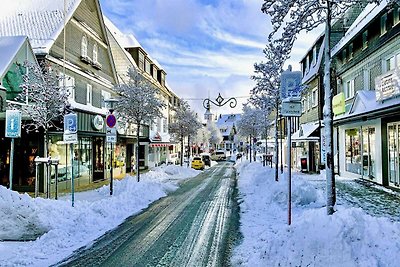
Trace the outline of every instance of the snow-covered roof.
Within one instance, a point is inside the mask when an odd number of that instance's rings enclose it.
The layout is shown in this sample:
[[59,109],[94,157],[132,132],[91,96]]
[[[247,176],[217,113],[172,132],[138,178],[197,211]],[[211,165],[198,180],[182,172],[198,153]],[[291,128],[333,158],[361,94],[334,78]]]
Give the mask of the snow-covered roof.
[[236,124],[238,120],[239,121],[241,117],[241,114],[222,114],[218,119],[216,123],[216,127],[217,125],[218,129],[223,130],[221,133],[223,136],[227,136],[231,133],[233,126],[237,125]]
[[368,4],[364,9],[359,15],[354,22],[346,32],[343,38],[332,48],[331,53],[333,57],[336,54],[353,39],[356,35],[376,17],[388,4],[387,0],[382,0],[382,2],[378,5],[374,3]]
[[[307,82],[315,76],[318,72],[320,68],[323,56],[324,56],[324,49],[325,39],[324,37],[318,53],[316,63],[312,64],[314,63],[309,64],[311,65],[309,70],[305,72],[305,74],[302,79],[302,84],[306,83]],[[316,45],[315,43],[314,45]]]
[[10,65],[17,54],[21,47],[27,39],[27,37],[25,36],[3,36],[5,37],[0,37],[0,77],[3,77],[7,71]]
[[394,98],[386,100],[382,102],[376,101],[376,91],[372,90],[360,90],[356,92],[354,100],[348,113],[345,113],[334,117],[334,121],[339,121],[345,119],[356,117],[360,115],[368,114],[374,112],[387,110],[388,108],[392,108],[400,106],[400,98]]
[[133,34],[126,34],[121,32],[111,21],[111,20],[107,18],[109,17],[103,16],[106,27],[110,30],[114,37],[120,45],[120,46],[124,48],[139,47],[143,48],[136,38]]
[[319,121],[315,121],[317,122],[313,122],[302,124],[299,129],[294,133],[293,133],[291,137],[293,141],[304,141],[319,140],[319,137],[315,136],[311,136],[315,130],[317,130],[320,125]]
[[[0,36],[16,36],[25,35],[29,37],[33,49],[35,53],[48,53],[53,44],[62,31],[64,23],[64,0],[37,0],[33,1],[19,0],[3,0],[1,9],[0,10]],[[66,2],[66,22],[70,19],[82,0],[70,0]]]

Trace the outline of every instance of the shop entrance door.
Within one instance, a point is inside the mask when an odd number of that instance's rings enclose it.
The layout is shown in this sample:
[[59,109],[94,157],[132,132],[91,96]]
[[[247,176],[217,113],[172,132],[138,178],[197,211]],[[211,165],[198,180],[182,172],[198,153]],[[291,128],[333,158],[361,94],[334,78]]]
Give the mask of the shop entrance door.
[[400,130],[399,124],[393,124],[388,124],[388,154],[389,176],[389,186],[399,187],[400,183],[399,184],[400,176],[400,166],[399,162],[400,158],[399,144]]
[[104,174],[104,138],[102,137],[94,137],[93,140],[93,181],[96,181],[105,179]]

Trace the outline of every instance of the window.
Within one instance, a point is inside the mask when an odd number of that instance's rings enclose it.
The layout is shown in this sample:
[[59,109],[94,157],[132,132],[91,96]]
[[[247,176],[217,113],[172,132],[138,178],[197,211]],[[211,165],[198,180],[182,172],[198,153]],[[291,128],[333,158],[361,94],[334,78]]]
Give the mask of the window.
[[347,81],[345,85],[345,98],[348,99],[353,98],[355,93],[354,83],[354,79]]
[[363,49],[366,49],[368,46],[368,30],[367,30],[363,32],[362,37]]
[[390,58],[386,59],[384,68],[386,72],[394,69],[395,67],[395,56],[391,56]]
[[156,65],[153,65],[153,69],[152,76],[156,81],[157,79],[157,75],[158,71],[156,67],[154,66]]
[[163,121],[163,132],[166,133],[168,132],[168,126],[167,119],[164,118]]
[[308,95],[308,110],[310,110],[312,106],[312,95],[311,91]]
[[393,25],[395,25],[400,22],[400,7],[394,7],[393,14]]
[[309,70],[310,62],[309,61],[309,57],[307,54],[306,59],[306,65],[305,72],[307,73]]
[[144,53],[143,55],[140,51],[139,54],[139,68],[142,70],[144,70]]
[[349,60],[353,58],[353,43],[350,43],[349,46]]
[[[68,75],[65,75],[65,88],[68,94],[68,98],[71,100],[75,100],[75,79],[72,77]],[[64,85],[64,80],[62,79],[59,80],[60,84],[59,85],[62,89]]]
[[94,63],[98,63],[98,48],[97,44],[94,44],[93,49],[93,61]]
[[318,104],[318,91],[316,87],[314,90],[313,88],[312,95],[312,107],[316,107]]
[[161,85],[164,86],[165,84],[165,75],[163,72],[161,75]]
[[380,24],[381,28],[381,35],[385,34],[387,31],[387,14],[385,14],[381,16]]
[[306,101],[304,97],[302,100],[302,113],[304,113],[306,109]]
[[88,105],[92,105],[92,94],[93,90],[92,89],[92,85],[88,84],[87,84],[87,96],[86,100]]
[[151,65],[150,60],[149,62],[146,58],[145,63],[145,71],[149,74],[151,74]]
[[361,165],[362,161],[361,148],[361,141],[360,130],[359,128],[355,128],[353,129],[349,129],[345,130],[345,165],[346,171],[358,174],[361,174],[361,169],[362,169]]
[[347,51],[345,47],[342,51],[342,61],[345,62],[346,62],[347,58]]
[[87,57],[87,52],[88,44],[86,36],[83,36],[81,42],[81,56],[83,57]]
[[317,61],[317,48],[315,45],[313,48],[313,65],[315,65]]

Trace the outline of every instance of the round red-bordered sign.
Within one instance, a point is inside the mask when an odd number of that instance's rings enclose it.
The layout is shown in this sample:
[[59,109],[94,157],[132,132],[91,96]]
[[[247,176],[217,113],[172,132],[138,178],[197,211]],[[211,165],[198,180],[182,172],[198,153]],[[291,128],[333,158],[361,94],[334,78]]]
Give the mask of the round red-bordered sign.
[[108,114],[110,115],[107,115],[106,119],[106,123],[109,128],[113,128],[116,124],[116,117],[112,114]]

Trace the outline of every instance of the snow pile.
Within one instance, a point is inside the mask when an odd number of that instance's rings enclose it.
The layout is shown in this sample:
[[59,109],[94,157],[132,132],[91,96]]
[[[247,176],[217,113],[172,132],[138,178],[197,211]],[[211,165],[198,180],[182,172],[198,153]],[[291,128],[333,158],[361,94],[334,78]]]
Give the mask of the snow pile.
[[[178,180],[195,176],[198,172],[187,168],[175,167],[174,171],[180,175],[172,175],[160,168],[142,175],[142,180],[138,183],[135,177],[127,177],[122,180],[115,180],[113,197],[109,195],[109,186],[104,186],[96,190],[75,194],[75,207],[71,206],[70,196],[65,196],[59,201],[39,198],[34,199],[26,194],[22,195],[0,186],[0,239],[20,239],[33,234],[42,235],[33,242],[0,242],[0,266],[46,266],[56,263],[69,255],[75,250],[85,245],[121,223],[128,217],[147,207],[152,202],[166,195],[168,191],[176,189]],[[166,170],[172,170],[169,166]]]
[[325,193],[308,182],[306,176],[294,173],[292,179],[292,226],[287,226],[287,180],[281,177],[279,182],[274,182],[274,169],[263,167],[258,163],[244,162],[236,165],[240,175],[238,180],[241,202],[241,231],[244,237],[241,244],[235,249],[232,261],[234,266],[391,266],[397,266],[396,257],[400,248],[400,224],[385,218],[379,218],[368,215],[359,208],[347,208],[343,206],[337,206],[338,211],[332,216],[326,216],[325,199]]

